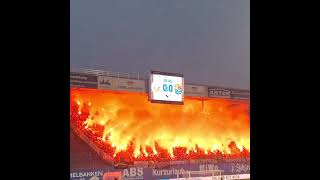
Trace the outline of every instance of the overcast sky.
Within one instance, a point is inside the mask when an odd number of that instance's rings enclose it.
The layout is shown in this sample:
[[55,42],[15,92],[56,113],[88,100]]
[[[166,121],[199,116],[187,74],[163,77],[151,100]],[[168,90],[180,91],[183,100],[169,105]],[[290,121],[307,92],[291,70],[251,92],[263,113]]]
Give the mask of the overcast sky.
[[250,4],[250,0],[71,0],[70,50],[71,52],[71,68],[88,68],[117,71],[131,73],[138,73],[145,76],[151,69],[168,72],[176,72],[184,74],[186,83],[192,83],[225,86],[250,89]]

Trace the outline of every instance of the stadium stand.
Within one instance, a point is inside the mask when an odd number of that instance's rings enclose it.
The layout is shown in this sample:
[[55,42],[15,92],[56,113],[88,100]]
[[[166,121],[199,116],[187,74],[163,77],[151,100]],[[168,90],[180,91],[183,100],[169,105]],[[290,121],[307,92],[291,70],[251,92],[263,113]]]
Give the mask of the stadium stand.
[[79,137],[70,129],[70,168],[71,170],[84,169],[99,168],[104,167],[108,165],[96,152]]

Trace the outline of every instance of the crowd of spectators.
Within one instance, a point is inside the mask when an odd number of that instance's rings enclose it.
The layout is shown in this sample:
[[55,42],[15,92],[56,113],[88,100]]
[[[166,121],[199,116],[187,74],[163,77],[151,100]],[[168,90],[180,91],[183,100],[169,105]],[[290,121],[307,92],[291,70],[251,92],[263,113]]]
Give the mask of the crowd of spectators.
[[235,142],[230,142],[228,146],[230,150],[230,153],[224,153],[218,150],[214,151],[205,151],[197,146],[196,146],[194,150],[189,151],[184,147],[174,147],[171,155],[168,150],[162,147],[155,143],[156,152],[154,152],[152,148],[148,146],[145,149],[145,153],[141,147],[139,156],[134,156],[134,144],[132,141],[127,147],[126,151],[122,151],[115,153],[117,147],[114,147],[105,140],[102,140],[101,133],[98,133],[86,128],[84,123],[89,116],[89,104],[84,103],[79,111],[79,103],[76,101],[72,101],[71,106],[70,123],[74,123],[74,124],[78,131],[81,131],[89,140],[95,144],[95,146],[102,150],[103,152],[111,157],[114,157],[114,162],[121,162],[132,163],[135,161],[152,161],[157,162],[175,160],[185,160],[208,159],[221,159],[226,158],[230,159],[235,158],[245,158],[250,157],[250,152],[244,148],[241,150],[237,147]]

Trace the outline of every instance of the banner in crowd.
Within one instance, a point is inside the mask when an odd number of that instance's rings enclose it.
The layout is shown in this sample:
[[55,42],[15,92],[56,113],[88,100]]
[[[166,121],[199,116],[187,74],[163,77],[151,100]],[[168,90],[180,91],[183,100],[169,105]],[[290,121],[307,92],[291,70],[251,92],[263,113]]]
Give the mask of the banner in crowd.
[[209,87],[208,90],[208,97],[221,98],[231,98],[231,90],[229,89],[227,89],[219,87]]
[[[162,180],[221,180],[221,177],[213,177],[215,178],[209,177],[189,177],[191,178],[187,177],[189,178],[176,178],[170,179],[172,178],[168,179],[159,179]],[[223,180],[229,180],[240,179],[238,180],[246,179],[250,179],[250,174],[238,174],[236,175],[222,175]]]
[[98,81],[98,77],[94,75],[90,75],[86,74],[78,73],[71,72],[70,75],[70,86],[73,87],[93,88],[97,88]]
[[140,92],[146,92],[146,84],[144,80],[139,80],[120,78],[103,76],[99,76],[98,79],[98,89],[102,89],[119,90],[129,91]]
[[119,90],[133,91],[140,92],[146,92],[146,84],[144,80],[134,80],[130,79],[118,78],[119,79],[115,82],[117,82],[116,86],[117,84],[116,88]]
[[98,76],[98,89],[114,89],[115,87],[115,83],[116,83],[114,78],[112,77],[102,76]]
[[231,95],[233,99],[240,99],[249,100],[250,98],[250,91],[248,90],[232,90]]
[[221,98],[227,98],[248,100],[250,99],[250,91],[248,90],[233,89],[229,88],[215,87],[209,87],[208,90],[208,97]]
[[[114,172],[118,171],[121,172],[123,178],[127,180],[154,180],[176,178],[178,174],[184,173],[188,171],[192,171],[219,170],[223,170],[222,175],[227,176],[231,178],[233,175],[250,174],[250,163],[248,160],[247,162],[235,163],[216,163],[212,164],[208,163],[204,164],[189,164],[172,166],[167,168],[160,169],[150,168],[136,167],[132,167],[124,169],[116,169],[113,167],[107,166],[109,167],[93,170],[86,170],[71,172],[70,177],[71,180],[98,180],[96,179],[102,180],[103,174],[106,172]],[[233,178],[236,179],[236,177]]]
[[207,97],[208,95],[208,88],[207,86],[193,85],[189,84],[185,84],[185,96],[190,96],[203,97]]

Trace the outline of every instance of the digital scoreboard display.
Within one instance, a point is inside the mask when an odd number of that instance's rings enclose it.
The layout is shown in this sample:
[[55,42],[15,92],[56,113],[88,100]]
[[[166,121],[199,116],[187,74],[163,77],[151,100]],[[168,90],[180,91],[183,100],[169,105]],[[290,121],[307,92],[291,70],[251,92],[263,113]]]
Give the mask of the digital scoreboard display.
[[171,73],[155,71],[151,71],[150,75],[149,90],[149,100],[153,103],[166,103],[179,104],[183,104],[184,98],[184,78],[182,74],[175,73]]

